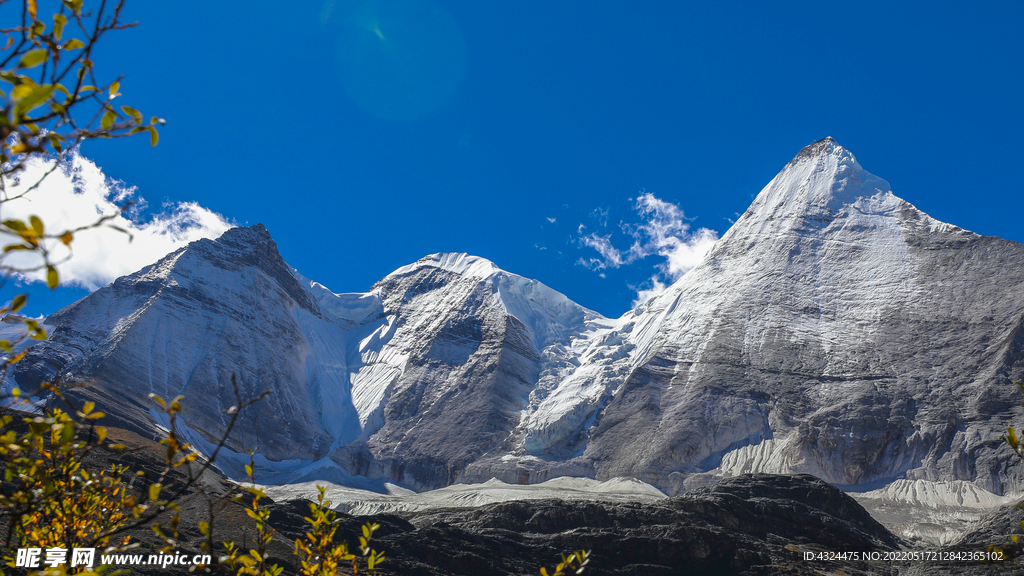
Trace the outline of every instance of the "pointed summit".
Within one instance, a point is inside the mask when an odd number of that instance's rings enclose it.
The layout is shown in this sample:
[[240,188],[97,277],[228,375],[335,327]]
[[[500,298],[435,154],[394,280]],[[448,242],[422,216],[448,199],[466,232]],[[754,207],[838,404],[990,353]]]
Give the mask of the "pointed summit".
[[836,153],[838,151],[840,154],[844,152],[848,154],[848,152],[834,140],[830,135],[820,140],[806,146],[791,160],[790,164],[798,161],[804,158],[812,158],[820,155]]
[[170,255],[154,265],[171,273],[175,270],[183,270],[187,274],[197,267],[208,264],[222,270],[236,270],[248,267],[256,268],[271,279],[301,307],[316,315],[320,314],[319,309],[308,293],[299,283],[282,257],[275,242],[264,225],[258,223],[248,227],[236,227],[228,230],[215,240],[201,239]]
[[803,148],[760,193],[748,211],[774,218],[799,215],[818,216],[834,216],[847,207],[874,199],[874,203],[884,204],[886,208],[895,208],[902,200],[893,196],[888,182],[864,170],[854,155],[831,138],[827,137]]

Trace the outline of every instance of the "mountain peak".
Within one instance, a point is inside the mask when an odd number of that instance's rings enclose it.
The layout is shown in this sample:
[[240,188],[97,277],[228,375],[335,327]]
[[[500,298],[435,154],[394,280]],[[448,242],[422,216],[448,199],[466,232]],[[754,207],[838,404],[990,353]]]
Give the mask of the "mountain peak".
[[904,202],[892,194],[889,183],[866,171],[851,152],[840,145],[830,136],[804,147],[757,196],[747,213],[759,220],[798,216],[834,216],[850,206],[868,203],[874,205],[870,210],[888,210]]
[[834,155],[838,156],[847,155],[853,160],[852,154],[836,142],[830,135],[820,140],[806,146],[791,160],[790,164],[806,158],[813,158],[824,155]]
[[246,244],[250,245],[257,244],[265,244],[269,242],[273,242],[271,235],[265,226],[261,223],[257,223],[247,227],[237,226],[229,229],[223,233],[220,237],[214,240],[216,242],[222,242]]
[[481,257],[470,255],[466,253],[444,252],[427,255],[411,264],[401,267],[393,272],[388,276],[394,276],[406,274],[422,267],[431,267],[455,273],[466,277],[483,279],[504,271],[498,267],[491,261]]
[[151,267],[117,280],[118,282],[143,274],[147,274],[149,270],[158,271],[165,276],[180,267],[190,273],[192,269],[209,264],[221,270],[232,271],[247,267],[260,270],[276,283],[300,306],[315,314],[319,314],[317,305],[295,277],[281,255],[275,242],[264,224],[258,223],[251,226],[230,228],[216,239],[200,239],[169,255]]

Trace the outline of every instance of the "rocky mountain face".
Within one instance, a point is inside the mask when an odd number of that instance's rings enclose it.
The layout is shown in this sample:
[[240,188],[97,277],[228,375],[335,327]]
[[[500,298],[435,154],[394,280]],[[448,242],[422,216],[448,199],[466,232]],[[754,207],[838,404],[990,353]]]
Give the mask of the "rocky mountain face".
[[1024,245],[978,235],[935,220],[892,194],[887,183],[865,171],[849,152],[829,138],[808,146],[779,173],[700,264],[661,295],[618,320],[615,330],[624,343],[587,351],[596,359],[629,349],[628,358],[589,361],[563,382],[528,421],[526,449],[553,454],[572,432],[586,426],[588,440],[582,456],[601,476],[634,475],[671,492],[701,480],[700,472],[807,472],[839,485],[883,484],[896,479],[970,480],[997,494],[1022,487],[1020,470],[998,440],[1007,425],[1020,420],[1019,392],[1012,383],[1024,370]]
[[216,241],[200,240],[50,316],[51,340],[32,348],[14,376],[24,389],[44,380],[94,382],[93,392],[140,412],[149,409],[148,393],[186,396],[185,420],[198,447],[222,436],[228,408],[236,403],[230,382],[235,373],[243,399],[269,389],[273,394],[245,412],[219,465],[238,476],[245,447],[258,451],[257,468],[264,481],[286,482],[322,478],[344,483],[391,481],[417,490],[495,478],[512,483],[534,483],[558,476],[637,477],[672,495],[744,472],[810,473],[837,485],[872,488],[895,481],[970,482],[997,495],[1024,487],[1021,467],[998,440],[1007,425],[1024,422],[1014,381],[1024,373],[1024,246],[936,221],[892,194],[887,183],[865,171],[849,152],[828,138],[804,148],[774,179],[702,261],[666,291],[618,319],[606,319],[545,286],[464,254],[434,254],[393,272],[364,293],[337,294],[289,269],[262,225],[232,229]]

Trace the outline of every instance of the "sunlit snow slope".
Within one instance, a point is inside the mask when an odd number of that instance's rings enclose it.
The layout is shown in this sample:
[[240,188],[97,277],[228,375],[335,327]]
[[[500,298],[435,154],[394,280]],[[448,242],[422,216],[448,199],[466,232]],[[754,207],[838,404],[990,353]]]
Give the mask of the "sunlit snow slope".
[[391,482],[418,490],[462,482],[538,483],[559,476],[636,477],[670,494],[720,477],[747,472],[809,472],[836,484],[871,490],[895,481],[972,482],[997,496],[1022,487],[1021,468],[997,440],[1007,425],[1024,420],[1013,381],[1024,375],[1024,246],[938,222],[892,194],[887,183],[865,171],[848,151],[829,138],[808,146],[774,178],[699,265],[663,293],[616,320],[604,318],[534,280],[503,271],[487,260],[462,254],[435,254],[394,271],[365,293],[337,294],[289,269],[263,226],[232,229],[216,241],[200,240],[52,315],[52,340],[32,349],[15,376],[26,388],[45,379],[90,380],[109,398],[149,411],[147,394],[186,395],[186,422],[199,443],[219,437],[234,399],[230,375],[236,374],[244,398],[269,389],[274,393],[244,415],[229,448],[255,448],[264,481]]

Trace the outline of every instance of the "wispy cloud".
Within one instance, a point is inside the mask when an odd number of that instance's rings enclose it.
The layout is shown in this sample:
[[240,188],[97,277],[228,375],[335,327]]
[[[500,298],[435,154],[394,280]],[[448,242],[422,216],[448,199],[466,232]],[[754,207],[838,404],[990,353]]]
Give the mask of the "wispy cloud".
[[[193,202],[165,204],[160,212],[146,217],[140,216],[146,205],[134,188],[110,179],[91,161],[74,152],[65,163],[46,177],[37,188],[23,197],[2,203],[2,218],[27,220],[30,215],[36,215],[45,223],[48,232],[60,233],[64,230],[95,222],[100,216],[117,213],[120,205],[129,200],[134,202],[133,209],[107,222],[130,232],[133,241],[125,234],[107,227],[83,231],[75,236],[71,258],[58,266],[62,282],[94,290],[121,276],[135,271],[158,260],[170,252],[192,241],[202,238],[215,238],[233,226],[224,217]],[[31,163],[15,182],[7,182],[8,197],[13,197],[38,181],[54,165],[50,162],[40,159]],[[16,253],[9,256],[4,264],[26,267],[38,264],[38,258]],[[41,273],[27,273],[24,278],[34,282],[42,279]],[[58,250],[53,259],[63,258],[68,252]]]
[[[597,251],[598,257],[580,258],[577,263],[593,270],[611,269],[632,264],[650,256],[659,256],[665,260],[655,265],[657,272],[639,288],[635,306],[663,292],[666,288],[699,263],[718,239],[718,232],[704,227],[693,232],[683,210],[676,205],[660,199],[647,192],[635,199],[634,207],[641,220],[637,223],[620,222],[620,227],[633,240],[628,249],[617,248],[612,241],[612,234],[587,233],[585,225],[578,228],[579,244]],[[596,215],[607,219],[607,211],[602,211]]]
[[[593,257],[588,259],[580,258],[578,263],[588,268],[595,270],[599,270],[607,268],[617,268],[625,264],[628,264],[635,260],[629,252],[625,255],[618,249],[613,246],[611,240],[611,234],[601,236],[595,233],[591,233],[580,237],[581,244],[595,250],[599,253],[600,258]],[[585,231],[585,227],[581,226],[579,230],[581,234]]]

